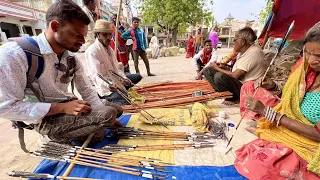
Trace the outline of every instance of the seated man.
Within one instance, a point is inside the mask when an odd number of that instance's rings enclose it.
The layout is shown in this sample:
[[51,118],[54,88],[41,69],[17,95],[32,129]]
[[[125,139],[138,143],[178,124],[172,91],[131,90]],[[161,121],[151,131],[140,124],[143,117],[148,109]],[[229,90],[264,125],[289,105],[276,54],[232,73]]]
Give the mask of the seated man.
[[[47,135],[50,139],[61,142],[67,143],[73,140],[80,142],[84,141],[89,134],[94,133],[100,134],[99,139],[104,137],[105,128],[115,125],[121,126],[121,123],[116,120],[117,114],[122,115],[122,108],[115,104],[103,105],[95,90],[91,88],[91,84],[84,73],[84,69],[82,64],[76,56],[69,51],[77,52],[85,41],[84,39],[86,35],[90,21],[88,17],[77,4],[71,1],[57,1],[48,10],[46,16],[47,27],[45,32],[35,37],[29,38],[19,38],[13,42],[8,42],[0,47],[0,75],[2,79],[2,83],[0,83],[0,116],[5,119],[15,121],[22,121],[28,124],[38,132],[43,135]],[[32,73],[42,64],[32,64],[31,68],[28,61],[36,62],[34,58],[38,59],[39,55],[35,56],[23,50],[21,40],[29,43],[29,49],[39,51],[43,58],[41,62],[43,62],[43,72],[40,77],[34,80],[30,80],[28,67]],[[70,83],[75,86],[84,100],[75,100],[75,98],[68,98],[70,94],[67,89]],[[24,97],[35,94],[40,102],[30,102],[24,101]]]
[[208,39],[204,41],[204,49],[200,50],[200,52],[193,57],[193,59],[198,70],[197,71],[198,75],[197,80],[201,80],[203,76],[203,73],[204,67],[208,67],[211,63],[216,62],[218,57],[217,52],[216,50],[212,48],[212,44],[211,40]]
[[[112,24],[105,20],[97,20],[95,26],[94,30],[96,38],[95,42],[86,50],[85,55],[88,67],[88,73],[94,83],[100,97],[114,103],[122,105],[130,104],[116,92],[115,93],[115,88],[118,88],[122,91],[126,93],[126,89],[128,89],[139,82],[143,77],[139,74],[133,74],[125,75],[118,67],[118,62],[116,58],[115,53],[110,46],[110,43],[112,39],[112,35],[113,31]],[[105,82],[101,78],[97,76],[98,73],[102,75],[106,79],[113,83],[112,87]],[[114,75],[115,72],[118,76]]]
[[233,97],[224,101],[224,104],[231,105],[239,102],[240,96],[240,90],[243,82],[255,81],[263,76],[266,68],[266,63],[264,63],[264,54],[260,47],[254,44],[257,37],[252,29],[247,27],[238,31],[235,37],[234,42],[234,50],[239,53],[238,59],[232,69],[228,68],[225,64],[221,63],[211,63],[211,66],[205,68],[203,73],[206,78],[214,89],[218,92],[222,92],[227,91],[233,93]]

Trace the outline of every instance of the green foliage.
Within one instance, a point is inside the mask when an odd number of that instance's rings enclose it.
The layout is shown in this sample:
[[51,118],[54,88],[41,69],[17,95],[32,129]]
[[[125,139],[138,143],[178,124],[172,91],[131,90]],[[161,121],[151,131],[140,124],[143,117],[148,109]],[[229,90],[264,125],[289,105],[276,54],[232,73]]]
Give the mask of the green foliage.
[[205,25],[210,25],[210,23],[214,21],[211,10],[206,8],[208,3],[213,3],[213,0],[154,0],[139,0],[140,7],[138,7],[141,11],[143,20],[147,24],[157,24],[161,27],[165,29],[169,28],[171,30],[178,27],[178,33],[183,34],[186,30],[189,25],[195,25],[201,23],[204,19]]
[[265,24],[267,19],[268,18],[270,13],[271,13],[273,5],[273,1],[271,0],[266,0],[266,5],[264,9],[260,11],[259,16],[258,14],[259,21],[263,24]]

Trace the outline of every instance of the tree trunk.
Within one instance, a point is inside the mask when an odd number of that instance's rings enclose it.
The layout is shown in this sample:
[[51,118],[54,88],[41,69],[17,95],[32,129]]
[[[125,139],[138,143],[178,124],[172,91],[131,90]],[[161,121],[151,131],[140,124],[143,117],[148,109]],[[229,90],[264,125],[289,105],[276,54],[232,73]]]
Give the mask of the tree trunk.
[[172,42],[173,46],[176,46],[177,45],[177,41],[178,29],[178,25],[174,25],[173,29],[172,30]]

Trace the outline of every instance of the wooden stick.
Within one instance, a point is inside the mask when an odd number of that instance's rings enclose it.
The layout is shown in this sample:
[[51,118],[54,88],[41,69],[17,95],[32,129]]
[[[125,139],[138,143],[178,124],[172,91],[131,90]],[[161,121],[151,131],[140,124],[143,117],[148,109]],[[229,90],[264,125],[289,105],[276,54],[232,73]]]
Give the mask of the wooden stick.
[[[64,177],[69,176],[75,165],[75,163],[70,163],[70,164],[67,169],[63,175]],[[89,135],[87,139],[84,143],[80,149],[86,148],[90,142],[93,137],[95,133],[93,133]]]
[[62,179],[71,180],[99,180],[101,179],[91,178],[87,178],[73,177],[58,176],[55,176],[55,178],[60,179],[64,180]]
[[129,166],[133,166],[144,167],[141,165],[142,164],[136,161],[134,162],[132,161],[133,162],[128,161],[124,162],[118,161],[120,160],[124,160],[120,158],[115,158],[115,159],[107,157],[105,158],[97,157],[90,155],[82,154],[84,155],[80,155],[79,157],[87,159],[101,160],[102,161],[108,162],[108,164],[114,165],[118,165],[125,166],[123,165]]
[[[136,169],[127,167],[115,165],[105,163],[97,161],[90,160],[86,159],[84,159],[84,157],[85,156],[80,156],[82,155],[78,156],[72,159],[72,160],[85,162],[95,164],[106,167],[110,167],[124,170],[137,172],[140,170]],[[82,159],[81,157],[82,157],[83,157]]]
[[[125,160],[127,162],[138,162],[142,161],[147,162],[155,162],[155,160],[148,159],[144,158],[138,158],[134,156],[121,154],[122,155],[119,155],[114,152],[104,150],[100,150],[102,151],[110,153],[110,152],[115,154],[111,155],[96,152],[86,151],[81,150],[76,152],[79,154],[83,154],[97,157],[108,158],[113,160],[113,159],[117,160],[122,159],[120,160]],[[158,163],[161,164],[167,164],[169,163],[165,163],[157,160]]]
[[118,37],[119,31],[118,33],[119,29],[119,25],[120,21],[119,22],[120,16],[120,12],[122,8],[122,0],[120,0],[119,4],[117,17],[116,20],[115,35],[115,49],[114,47],[115,54],[117,54],[118,48]]
[[[196,97],[184,98],[182,99],[172,100],[164,102],[153,102],[142,104],[139,106],[142,108],[151,108],[168,106],[171,107],[183,104],[191,104],[195,102],[201,102],[213,100],[218,99],[231,97],[229,96],[233,95],[229,92],[219,92],[221,93],[216,93],[209,96],[209,95],[202,96]],[[129,105],[124,105],[126,106],[122,106],[125,111],[135,109],[135,108]]]
[[89,163],[85,162],[78,161],[74,160],[69,161],[72,162],[74,164],[82,165],[87,166],[93,167],[100,168],[113,171],[127,174],[138,176],[140,176],[141,173],[140,172],[136,172],[124,170],[119,169],[115,168],[107,167],[102,166]]
[[21,171],[12,171],[7,173],[10,177],[30,178],[37,179],[41,179],[48,178],[53,179],[51,178],[59,179],[76,180],[99,180],[101,179],[93,178],[89,178],[75,177],[57,176],[45,173],[36,173]]
[[[111,70],[110,70],[112,75],[113,75],[120,79],[120,81],[124,81],[125,79],[123,77]],[[144,89],[142,89],[143,91],[152,96],[158,99],[159,100],[163,101],[164,103],[165,100],[156,96],[150,92]],[[132,82],[133,87],[135,87],[139,89],[141,89],[139,86],[133,83]]]

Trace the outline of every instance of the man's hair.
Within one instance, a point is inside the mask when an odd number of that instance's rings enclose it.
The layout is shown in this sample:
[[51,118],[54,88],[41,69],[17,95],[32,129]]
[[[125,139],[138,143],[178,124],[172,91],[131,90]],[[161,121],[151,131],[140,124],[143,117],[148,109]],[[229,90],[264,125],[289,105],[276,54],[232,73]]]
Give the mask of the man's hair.
[[204,45],[207,43],[211,43],[213,42],[209,39],[207,39],[204,41]]
[[239,30],[237,34],[238,34],[239,38],[245,39],[247,43],[251,45],[254,44],[254,43],[257,38],[256,34],[255,33],[252,28],[248,27],[246,27],[244,28],[240,30]]
[[309,29],[305,36],[304,43],[305,45],[308,42],[315,42],[320,43],[320,22],[318,22],[318,23],[314,25],[314,26]]
[[132,19],[132,23],[133,21],[137,21],[140,22],[140,18],[136,17],[133,17]]
[[90,4],[88,3],[95,1],[93,0],[83,0],[83,4],[87,6]]
[[111,15],[117,17],[117,14],[116,14]]
[[87,25],[90,24],[90,19],[80,7],[72,1],[70,0],[58,0],[57,2],[52,5],[51,5],[46,14],[46,17],[47,27],[51,21],[56,20],[63,25],[67,22],[71,22],[74,19],[81,21]]

